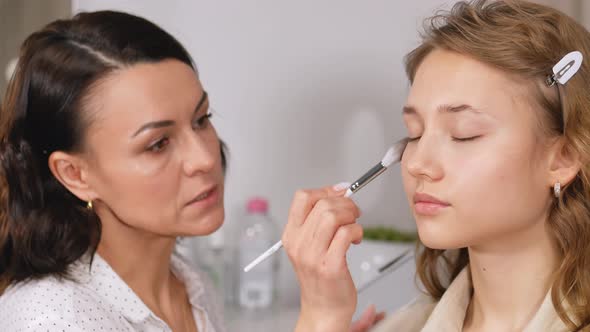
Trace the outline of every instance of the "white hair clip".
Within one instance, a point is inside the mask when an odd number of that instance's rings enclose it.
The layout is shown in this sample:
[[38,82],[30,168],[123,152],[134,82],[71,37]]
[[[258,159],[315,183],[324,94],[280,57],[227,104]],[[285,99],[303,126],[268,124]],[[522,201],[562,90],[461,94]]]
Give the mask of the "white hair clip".
[[553,86],[556,82],[562,85],[566,84],[569,79],[578,71],[581,66],[583,60],[583,56],[581,52],[578,51],[574,51],[567,54],[552,68],[553,74],[549,75],[546,80],[546,84],[549,86]]

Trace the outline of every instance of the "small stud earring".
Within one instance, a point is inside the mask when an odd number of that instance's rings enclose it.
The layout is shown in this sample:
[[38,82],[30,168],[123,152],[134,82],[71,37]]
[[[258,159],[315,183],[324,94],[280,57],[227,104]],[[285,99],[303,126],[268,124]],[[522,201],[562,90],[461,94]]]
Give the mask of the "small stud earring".
[[87,203],[86,209],[87,208],[89,210],[93,210],[93,204],[92,200],[89,200]]
[[560,182],[556,182],[554,185],[554,189],[553,187],[554,192],[554,196],[557,198],[561,197],[560,196],[561,190],[561,186]]

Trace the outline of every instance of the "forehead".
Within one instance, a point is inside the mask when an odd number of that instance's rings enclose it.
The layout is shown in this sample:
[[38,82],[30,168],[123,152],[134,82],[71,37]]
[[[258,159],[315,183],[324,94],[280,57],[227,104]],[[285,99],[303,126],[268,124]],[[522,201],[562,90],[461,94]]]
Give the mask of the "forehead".
[[489,105],[508,107],[521,97],[528,97],[528,84],[509,75],[498,69],[467,56],[453,52],[440,49],[436,49],[426,56],[418,68],[408,98],[408,103],[424,110],[433,109],[442,104],[467,104],[480,108]]
[[166,60],[154,63],[141,63],[115,71],[100,82],[90,93],[88,103],[98,126],[104,130],[111,129],[115,131],[128,131],[134,129],[146,122],[162,120],[175,120],[193,110],[203,92],[203,89],[193,69],[189,66],[179,61],[173,60]]
[[97,93],[103,104],[114,104],[134,106],[146,106],[182,102],[184,98],[197,95],[202,89],[194,71],[187,65],[179,61],[173,60],[167,60],[154,63],[141,63],[116,71],[104,80],[98,88]]

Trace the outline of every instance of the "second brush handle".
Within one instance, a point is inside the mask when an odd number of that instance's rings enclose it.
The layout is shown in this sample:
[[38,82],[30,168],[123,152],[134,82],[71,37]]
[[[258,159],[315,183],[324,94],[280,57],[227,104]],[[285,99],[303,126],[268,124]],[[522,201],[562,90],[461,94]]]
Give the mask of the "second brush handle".
[[[262,254],[244,268],[244,272],[248,272],[249,271],[254,267],[265,260],[271,256],[277,251],[283,247],[282,242],[280,239],[279,241],[275,243],[275,244]],[[345,197],[349,197],[354,193],[349,187],[344,196]]]

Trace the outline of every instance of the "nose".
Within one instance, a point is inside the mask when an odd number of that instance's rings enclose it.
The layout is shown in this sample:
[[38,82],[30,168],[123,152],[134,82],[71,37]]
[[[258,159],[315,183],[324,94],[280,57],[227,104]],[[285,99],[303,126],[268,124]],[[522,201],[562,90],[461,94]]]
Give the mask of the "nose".
[[186,135],[185,144],[185,148],[182,153],[183,169],[186,175],[190,176],[199,173],[207,173],[214,169],[220,157],[220,152],[219,141],[215,135],[200,134],[192,131]]
[[415,141],[409,142],[403,156],[402,164],[404,164],[407,171],[411,176],[424,181],[433,182],[441,179],[444,175],[443,169],[440,162],[439,153],[440,149],[437,148],[437,143],[438,139],[435,137],[426,137],[424,134],[421,138]]

